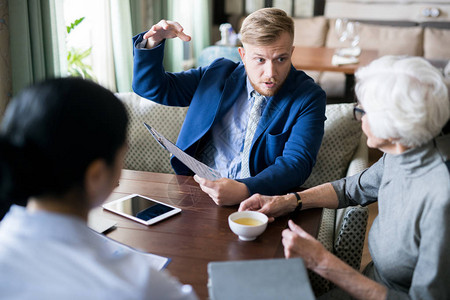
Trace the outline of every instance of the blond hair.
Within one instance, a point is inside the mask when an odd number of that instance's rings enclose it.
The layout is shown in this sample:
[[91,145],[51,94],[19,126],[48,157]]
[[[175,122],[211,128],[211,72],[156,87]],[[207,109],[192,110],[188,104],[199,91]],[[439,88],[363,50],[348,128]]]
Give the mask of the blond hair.
[[264,8],[258,10],[247,16],[243,22],[240,32],[241,34],[241,42],[253,45],[268,45],[276,41],[283,32],[288,32],[293,42],[294,34],[294,25],[293,21],[283,10],[275,8]]

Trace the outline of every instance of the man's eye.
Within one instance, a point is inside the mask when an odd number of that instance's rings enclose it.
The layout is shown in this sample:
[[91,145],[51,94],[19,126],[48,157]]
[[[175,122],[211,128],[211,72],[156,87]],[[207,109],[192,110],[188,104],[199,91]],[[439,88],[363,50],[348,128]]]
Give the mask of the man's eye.
[[287,59],[283,57],[279,58],[278,59],[279,62],[283,62]]
[[264,59],[260,58],[259,59],[258,57],[257,62],[262,63],[264,62]]

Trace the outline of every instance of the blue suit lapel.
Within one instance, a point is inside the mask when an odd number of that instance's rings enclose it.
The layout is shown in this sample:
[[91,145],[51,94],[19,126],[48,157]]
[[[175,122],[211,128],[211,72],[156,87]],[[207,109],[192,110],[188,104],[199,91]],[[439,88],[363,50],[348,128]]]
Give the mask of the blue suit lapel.
[[[189,128],[185,128],[184,123],[182,128],[176,145],[185,150],[201,139],[212,127],[217,120],[221,120],[226,113],[235,102],[244,87],[246,74],[243,64],[240,64],[225,80],[221,95],[217,95],[214,89],[209,95],[205,95],[208,101],[193,102],[188,111],[185,122],[189,119]],[[205,107],[205,103],[209,103],[207,107]],[[213,88],[218,88],[214,86]]]
[[[246,75],[244,67],[242,63],[228,78],[225,82],[223,92],[218,104],[217,111],[213,123],[217,120],[221,120],[222,118],[236,101],[243,89],[246,81]],[[211,128],[212,124],[211,123],[208,130]]]

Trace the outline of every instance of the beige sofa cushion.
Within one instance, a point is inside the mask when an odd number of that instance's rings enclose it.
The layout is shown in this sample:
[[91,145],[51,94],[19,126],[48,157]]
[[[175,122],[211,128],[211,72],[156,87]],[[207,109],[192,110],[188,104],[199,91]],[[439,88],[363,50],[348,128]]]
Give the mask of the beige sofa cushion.
[[349,165],[354,154],[360,143],[360,139],[362,131],[360,123],[353,119],[353,103],[343,103],[341,104],[327,104],[326,111],[325,131],[321,147],[319,151],[316,163],[310,176],[301,187],[308,188],[345,177]]
[[154,139],[142,123],[145,122],[152,126],[160,133],[173,142],[177,142],[176,141],[187,111],[187,107],[172,107],[164,106],[143,98],[132,92],[127,93],[117,93],[116,95],[125,105],[129,116],[128,141],[129,148],[124,163],[124,168],[134,170],[175,174],[170,163],[170,153],[161,147]]
[[306,74],[312,78],[316,83],[319,83],[320,77],[322,73],[323,72],[317,71],[307,70],[303,70]]
[[[294,18],[294,46],[315,47],[322,47],[325,45],[325,41],[328,29],[328,20],[322,16],[307,18]],[[319,81],[320,72],[316,71],[309,71],[305,71],[309,76],[313,78],[315,82]]]
[[450,59],[450,30],[433,28],[427,27],[424,31],[424,57],[427,59]]
[[[387,26],[366,24],[360,23],[360,47],[363,49],[371,49],[378,50],[379,56],[390,55],[400,55],[423,56],[423,30],[420,26],[414,27],[405,27]],[[334,27],[335,19],[329,19],[329,30],[326,42],[327,47],[337,48],[342,46],[335,31]],[[349,46],[348,42],[343,44],[345,47]]]
[[328,22],[326,18],[322,16],[318,16],[320,17],[306,18],[303,19],[297,18],[294,19],[294,25],[295,29],[294,36],[294,45],[300,46],[317,47],[323,47],[325,44],[326,35],[328,30]]
[[340,72],[321,72],[317,81],[321,87],[326,93],[327,97],[332,98],[344,98],[345,93],[345,89],[346,79],[345,74]]

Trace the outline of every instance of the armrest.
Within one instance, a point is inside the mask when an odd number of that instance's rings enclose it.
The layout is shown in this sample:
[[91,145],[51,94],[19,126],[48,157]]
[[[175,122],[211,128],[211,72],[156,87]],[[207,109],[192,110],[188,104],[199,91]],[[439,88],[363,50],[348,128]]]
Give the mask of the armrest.
[[367,138],[363,132],[361,136],[359,144],[353,156],[348,168],[346,176],[351,176],[360,172],[369,167],[368,157],[368,153]]
[[336,236],[334,246],[334,254],[358,271],[360,268],[361,260],[365,237],[366,230],[368,219],[368,207],[355,206],[337,210],[336,215]]
[[[349,264],[354,268],[358,270],[360,265],[362,252],[363,248],[368,217],[368,207],[355,206],[336,210],[335,220],[334,245],[334,253],[340,258]],[[360,172],[367,168],[369,166],[368,157],[367,137],[363,134],[361,134],[360,142],[352,158],[347,172],[347,176],[351,176]]]

